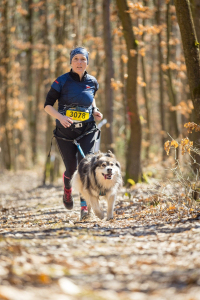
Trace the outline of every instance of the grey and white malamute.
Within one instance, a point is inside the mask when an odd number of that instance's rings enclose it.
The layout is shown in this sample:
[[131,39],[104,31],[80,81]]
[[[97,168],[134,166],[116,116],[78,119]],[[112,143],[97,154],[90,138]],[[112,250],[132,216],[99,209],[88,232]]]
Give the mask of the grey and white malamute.
[[110,150],[106,153],[97,152],[97,154],[91,154],[82,159],[78,166],[78,170],[74,174],[71,181],[73,188],[80,193],[87,203],[88,207],[88,212],[92,208],[96,216],[103,220],[104,214],[99,205],[99,196],[104,195],[107,201],[107,220],[113,218],[113,211],[114,205],[119,188],[121,187],[123,182],[121,174],[120,165],[116,159],[114,154]]

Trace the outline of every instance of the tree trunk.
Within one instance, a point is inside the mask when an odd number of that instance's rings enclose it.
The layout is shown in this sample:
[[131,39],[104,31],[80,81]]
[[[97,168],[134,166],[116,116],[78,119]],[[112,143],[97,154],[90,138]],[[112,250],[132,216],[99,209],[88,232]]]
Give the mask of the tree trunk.
[[33,41],[33,10],[32,6],[33,2],[32,0],[28,0],[28,14],[27,18],[28,24],[28,41],[30,44],[29,48],[27,51],[27,78],[28,88],[27,86],[28,94],[28,121],[30,133],[31,156],[32,162],[34,162],[36,153],[35,152],[35,145],[34,128],[35,124],[33,123],[35,122],[34,117],[34,111],[33,113],[34,107],[33,86],[33,69],[32,71],[33,63],[33,58],[32,54],[33,50],[32,51]]
[[3,57],[2,62],[3,60],[4,73],[2,77],[2,84],[3,90],[2,88],[3,100],[4,100],[2,105],[1,103],[1,113],[2,123],[5,127],[3,143],[2,142],[2,147],[5,159],[5,166],[7,169],[11,169],[12,167],[11,147],[10,142],[10,131],[8,127],[9,115],[8,103],[9,99],[9,60],[10,53],[9,32],[9,21],[8,12],[9,8],[8,4],[8,0],[4,2],[3,14],[4,22],[3,39],[4,37]]
[[[128,112],[130,120],[130,136],[128,144],[127,158],[126,165],[126,179],[130,178],[137,182],[141,175],[141,165],[140,161],[141,149],[141,127],[138,109],[137,100],[137,63],[138,59],[137,50],[137,45],[132,28],[132,25],[130,16],[127,12],[128,8],[126,0],[116,0],[120,18],[122,23],[124,36],[126,43],[127,47],[128,61],[127,66],[128,70],[127,87],[127,96]],[[133,57],[131,55],[134,49],[136,51]]]
[[[97,0],[93,0],[92,13],[92,21],[93,35],[95,38],[98,37],[98,28],[97,17],[98,13],[97,6]],[[101,60],[98,49],[98,45],[94,45],[96,46],[96,55],[94,60],[93,61],[94,66],[96,73],[95,78],[96,76],[97,81],[98,81],[103,67],[104,65]],[[98,98],[96,100],[97,107],[99,107],[100,111],[103,112],[104,106],[104,99],[102,99],[104,95],[98,92],[97,94]],[[104,130],[104,129],[105,128],[101,129]]]
[[199,43],[198,43],[194,25],[189,0],[175,0],[175,4],[177,17],[180,29],[182,40],[188,77],[189,86],[190,86],[191,95],[197,119],[198,124],[200,124],[200,66],[199,47]]
[[197,39],[200,44],[200,29],[199,31],[200,27],[200,0],[190,0],[191,4],[193,19],[194,19],[194,23],[196,31]]
[[[124,111],[124,115],[123,120],[124,118],[124,128],[125,142],[124,140],[125,146],[125,151],[123,152],[127,153],[127,146],[126,148],[127,142],[127,132],[128,122],[127,107],[127,103],[126,86],[126,81],[124,77],[125,71],[125,64],[122,58],[123,50],[122,52],[122,47],[120,47],[120,80],[122,84],[121,91],[123,101]],[[121,46],[123,44],[122,39],[122,37],[120,37],[120,42]]]
[[[97,0],[93,0],[93,13],[92,24],[93,32],[93,36],[96,37],[98,36],[97,31],[98,23],[97,25],[97,20],[96,20],[98,12],[97,9]],[[97,72],[96,73],[96,77],[98,81],[101,72],[102,66],[103,65],[100,60],[99,52],[98,49],[95,57],[94,64],[96,68]]]
[[[47,52],[46,54],[48,58],[49,62],[49,67],[45,72],[45,80],[49,79],[50,84],[52,82],[55,75],[52,70],[53,62],[54,57],[52,51],[52,46],[50,36],[50,26],[48,22],[49,10],[48,0],[44,1],[45,20],[44,29],[45,35],[45,39],[44,41],[47,46]],[[53,118],[49,115],[47,115],[46,124],[46,129],[47,127],[46,134],[46,160],[44,170],[43,184],[45,185],[48,178],[52,184],[51,178],[53,177],[52,175],[52,171],[53,167],[52,164],[56,161],[51,162],[50,157],[47,157],[50,147],[53,129],[54,127],[54,122]],[[50,86],[48,82],[45,86],[45,98],[46,96]]]
[[[147,84],[146,71],[146,67],[145,58],[146,57],[142,56],[141,57],[142,73],[143,77],[143,81],[144,81],[146,85],[142,87],[144,99],[145,99],[146,117],[147,124],[146,129],[146,141],[149,143],[146,148],[146,151],[145,156],[147,160],[149,157],[150,139],[150,117],[149,106],[149,102],[147,90]],[[146,20],[144,18],[143,20],[143,26],[147,25],[146,24]],[[145,6],[147,6],[147,1],[145,0],[143,2],[144,7]],[[142,41],[144,44],[144,37],[145,33],[143,33],[142,37]]]
[[[167,57],[166,64],[169,65],[170,61],[170,47],[169,40],[170,42],[171,24],[171,17],[169,9],[170,9],[170,1],[166,4],[167,8],[166,14],[167,32]],[[172,106],[176,106],[177,104],[176,95],[174,87],[172,81],[172,72],[170,68],[168,68],[167,73],[168,78],[167,81],[169,95],[169,99]],[[177,112],[175,111],[170,111],[170,123],[171,125],[173,138],[177,138],[179,134],[178,126],[177,121]]]
[[[163,55],[161,46],[162,36],[161,38],[161,33],[158,33],[158,52],[159,72],[159,96],[160,100],[159,101],[160,111],[161,129],[162,133],[161,138],[161,142],[163,151],[162,152],[162,156],[163,160],[165,159],[166,155],[166,153],[164,149],[164,144],[166,139],[164,135],[165,135],[165,122],[164,103],[164,92],[163,75],[163,71],[161,65],[162,67],[163,61]],[[162,0],[158,0],[157,2],[154,0],[154,5],[157,6],[156,17],[156,22],[159,27],[161,24],[161,6]]]
[[74,47],[80,46],[82,41],[82,34],[80,26],[81,20],[81,5],[80,0],[76,0],[74,1],[72,0],[73,6],[74,26],[74,32],[75,36],[74,41]]
[[[194,0],[196,1],[191,1],[191,5],[194,22],[197,38],[198,42],[200,42],[200,0]],[[200,151],[200,133],[198,132],[193,131],[192,134],[192,140],[194,144],[194,147],[199,149]],[[196,163],[191,166],[193,166],[193,170],[196,172],[197,169],[199,169],[200,163],[200,155],[193,153],[193,158],[195,159]],[[192,112],[191,118],[191,122],[193,122],[198,123],[194,110]]]
[[107,126],[103,128],[102,141],[102,150],[105,151],[109,150],[114,151],[113,138],[113,91],[111,87],[111,78],[114,78],[113,60],[112,49],[111,33],[110,22],[110,0],[103,0],[103,30],[104,38],[105,60],[105,101],[104,116],[107,120],[108,121]]
[[[62,32],[61,15],[60,6],[60,2],[56,2],[55,5],[55,11],[56,27],[55,34],[56,34],[55,38],[56,42],[56,46],[62,44],[62,38],[63,40]],[[55,74],[56,77],[60,76],[62,74],[61,67],[60,56],[61,58],[61,51],[60,49],[56,49],[56,57],[55,61],[56,65]]]

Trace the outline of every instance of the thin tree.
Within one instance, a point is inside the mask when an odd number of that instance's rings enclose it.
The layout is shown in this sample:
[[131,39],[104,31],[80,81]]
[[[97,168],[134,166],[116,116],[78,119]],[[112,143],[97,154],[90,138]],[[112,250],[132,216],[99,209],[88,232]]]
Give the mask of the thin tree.
[[[142,55],[141,57],[141,61],[142,69],[143,80],[145,84],[142,88],[143,92],[143,95],[145,100],[146,116],[147,126],[146,131],[147,129],[146,135],[146,139],[148,143],[149,141],[149,145],[147,145],[146,149],[146,153],[145,155],[148,160],[149,156],[150,140],[150,116],[149,103],[149,99],[147,89],[147,84],[146,67],[145,56]],[[147,0],[143,0],[143,5],[146,6],[148,5]],[[147,19],[143,18],[143,26],[147,25],[146,24],[146,20]],[[143,32],[142,39],[143,44],[144,42],[145,32],[144,34]]]
[[196,31],[197,39],[199,42],[200,40],[200,29],[199,31],[200,27],[200,0],[190,0],[191,4],[192,11],[194,23]]
[[102,138],[102,150],[105,151],[109,150],[113,151],[114,147],[113,146],[113,91],[111,87],[111,79],[114,78],[113,60],[112,47],[111,31],[110,20],[110,0],[103,0],[103,34],[104,38],[105,60],[105,99],[104,112],[104,116],[107,120],[109,125],[108,127],[104,127]]
[[[50,36],[50,25],[48,19],[49,13],[50,15],[49,1],[45,0],[44,3],[45,20],[44,27],[44,38],[45,36],[44,42],[47,47],[46,55],[48,59],[48,68],[44,74],[44,76],[48,83],[46,85],[45,83],[45,88],[44,90],[45,94],[45,98],[49,89],[49,82],[53,82],[54,74],[52,69],[53,61],[52,44]],[[46,129],[47,127],[46,134],[46,160],[44,170],[43,184],[45,185],[47,180],[48,175],[50,178],[50,182],[52,183],[51,177],[52,179],[52,175],[53,169],[53,165],[49,157],[47,156],[50,148],[50,143],[54,126],[54,121],[52,117],[48,114],[47,113],[46,120]]]
[[[127,86],[127,96],[128,112],[130,119],[130,137],[128,143],[128,147],[126,161],[126,179],[130,178],[137,182],[141,175],[141,164],[140,160],[141,150],[141,126],[138,109],[137,98],[137,64],[138,60],[137,49],[137,42],[134,35],[132,28],[131,18],[129,13],[127,13],[128,9],[126,0],[116,0],[117,5],[121,22],[123,27],[123,32],[126,43],[127,48],[128,60],[127,67],[128,71]],[[134,53],[134,55],[130,54]]]
[[2,33],[4,43],[2,54],[1,60],[3,64],[4,71],[1,79],[2,83],[2,87],[1,89],[3,104],[1,102],[1,109],[0,113],[1,118],[1,122],[5,127],[4,136],[2,146],[3,153],[5,158],[5,166],[7,169],[11,169],[12,167],[11,144],[10,146],[10,131],[8,126],[9,118],[9,110],[8,106],[9,96],[9,76],[10,64],[9,60],[10,52],[9,29],[9,9],[8,0],[6,0],[4,4],[2,13],[3,21],[3,35]]
[[28,26],[27,39],[29,43],[29,47],[27,51],[27,81],[28,87],[27,85],[28,99],[28,121],[30,133],[31,154],[31,157],[33,162],[35,161],[36,153],[36,145],[34,133],[34,128],[35,124],[33,109],[34,111],[34,106],[33,85],[33,2],[32,0],[28,0],[27,5],[28,5],[27,24]]
[[[170,5],[170,0],[166,5],[167,9],[166,10],[166,14],[167,34],[167,53],[166,64],[169,66],[171,55],[170,39],[171,29],[171,24]],[[177,104],[176,94],[172,79],[172,72],[170,68],[171,67],[168,67],[167,72],[167,82],[169,95],[169,99],[172,106],[176,106]],[[177,119],[177,112],[175,111],[171,111],[170,114],[170,122],[172,129],[172,131],[176,138],[178,137],[179,133]]]
[[180,29],[182,40],[185,59],[187,71],[189,85],[192,99],[197,119],[198,124],[200,124],[200,65],[199,48],[199,44],[196,33],[195,29],[189,0],[175,0],[174,2],[175,4],[177,17]]
[[[159,72],[159,99],[160,113],[161,129],[162,133],[161,140],[162,145],[164,145],[165,141],[165,139],[164,135],[166,126],[165,127],[165,122],[164,103],[164,92],[163,73],[162,67],[163,61],[163,55],[161,45],[162,38],[161,36],[161,32],[159,32],[157,36],[158,38],[158,52]],[[161,6],[162,0],[154,0],[154,6],[157,6],[157,10],[155,16],[157,25],[160,26],[161,24]],[[166,153],[163,147],[162,155],[163,161],[166,156]]]
[[[194,0],[196,1],[191,1],[191,6],[194,23],[198,43],[200,43],[200,0]],[[192,134],[192,138],[194,145],[194,147],[200,148],[200,136],[199,132],[194,132],[193,130]],[[195,163],[193,166],[194,171],[196,171],[196,169],[199,169],[200,161],[200,155],[199,155],[195,153],[194,152],[193,157],[196,160],[197,164]],[[196,123],[198,122],[195,113],[195,112],[193,109],[191,117],[191,121]]]

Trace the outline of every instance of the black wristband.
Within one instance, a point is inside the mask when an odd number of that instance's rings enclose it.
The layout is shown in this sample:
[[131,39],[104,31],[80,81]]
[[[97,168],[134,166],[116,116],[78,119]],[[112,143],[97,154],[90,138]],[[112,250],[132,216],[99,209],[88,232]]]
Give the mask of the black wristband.
[[99,108],[97,107],[92,107],[92,114],[94,111],[95,110],[99,111]]

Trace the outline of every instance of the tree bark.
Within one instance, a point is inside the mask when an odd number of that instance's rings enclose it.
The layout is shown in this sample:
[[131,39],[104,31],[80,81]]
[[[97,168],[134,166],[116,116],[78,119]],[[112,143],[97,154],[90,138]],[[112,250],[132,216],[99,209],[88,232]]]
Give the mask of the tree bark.
[[[121,91],[123,103],[123,111],[124,117],[123,115],[124,123],[124,131],[125,139],[124,144],[125,142],[125,149],[124,151],[126,154],[127,150],[127,132],[128,122],[127,107],[127,103],[126,86],[126,81],[124,77],[125,71],[125,64],[122,58],[123,50],[122,52],[122,47],[120,47],[120,80],[122,84]],[[120,42],[121,46],[123,44],[122,37],[120,37]]]
[[175,4],[177,17],[180,29],[182,40],[185,59],[187,70],[188,80],[189,84],[193,103],[196,114],[198,124],[200,124],[200,63],[199,50],[199,46],[193,21],[189,0],[175,0]]
[[[96,37],[98,36],[98,29],[97,31],[98,27],[97,20],[96,21],[98,12],[97,9],[97,0],[93,0],[93,15],[92,22],[93,32],[93,36]],[[96,77],[98,81],[102,68],[102,64],[103,65],[100,59],[99,53],[98,49],[95,57],[94,64],[96,68],[97,72],[96,73]]]
[[[63,33],[61,21],[61,15],[60,6],[60,2],[56,2],[55,5],[55,9],[56,27],[55,34],[56,34],[55,38],[56,46],[57,46],[63,42]],[[61,58],[61,51],[60,49],[56,49],[56,58],[55,63],[56,61],[55,76],[57,77],[61,75],[62,74],[61,67],[60,56]]]
[[[127,97],[128,111],[130,122],[130,136],[128,144],[127,158],[126,165],[126,179],[131,178],[136,182],[140,179],[141,173],[141,165],[140,161],[141,149],[141,126],[138,109],[137,100],[137,63],[138,59],[137,50],[137,45],[132,28],[131,18],[128,12],[128,8],[126,0],[116,0],[120,18],[122,23],[124,36],[126,43],[127,47],[128,61],[127,66],[128,70],[127,87]],[[131,49],[136,51],[134,56],[131,56]]]
[[[171,17],[169,9],[170,9],[170,1],[166,4],[167,8],[166,13],[167,33],[167,57],[166,64],[169,65],[170,61],[170,47],[169,40],[170,42],[171,24]],[[176,106],[177,104],[176,94],[175,91],[172,80],[172,72],[170,68],[168,68],[167,73],[168,78],[167,81],[169,95],[169,99],[172,106]],[[178,137],[179,133],[177,119],[177,112],[175,111],[170,111],[170,122],[172,129],[173,137],[176,138]]]
[[190,0],[191,4],[193,18],[196,31],[197,39],[199,43],[200,41],[200,29],[199,31],[200,27],[200,0]]
[[12,167],[11,147],[10,142],[10,131],[8,127],[9,115],[8,103],[9,99],[9,60],[10,53],[9,32],[9,20],[8,11],[9,9],[8,0],[6,0],[4,4],[3,12],[4,24],[3,29],[4,27],[3,34],[4,41],[3,54],[3,60],[2,58],[4,70],[5,71],[3,76],[2,77],[2,84],[3,104],[1,104],[1,115],[2,121],[1,121],[5,127],[4,138],[3,140],[2,147],[5,159],[5,165],[6,169],[11,169]]
[[113,60],[112,47],[111,35],[110,16],[110,0],[103,0],[103,32],[104,38],[105,60],[105,101],[104,116],[107,120],[108,121],[107,125],[110,125],[103,128],[102,141],[102,150],[105,151],[109,150],[114,151],[113,138],[113,91],[111,87],[111,78],[114,78]]
[[[141,56],[141,63],[142,67],[143,81],[144,81],[146,85],[142,87],[144,99],[145,99],[146,117],[147,124],[146,129],[147,130],[146,135],[146,139],[149,144],[148,146],[147,144],[145,156],[147,160],[149,158],[150,140],[150,117],[149,104],[149,100],[147,90],[147,83],[146,72],[146,68],[145,57],[143,56]],[[148,4],[146,0],[143,0],[143,5],[146,6]],[[143,26],[147,25],[146,24],[146,20],[144,18],[143,20]],[[143,33],[142,38],[143,43],[144,43],[144,39],[145,33]]]
[[34,110],[33,81],[33,69],[32,71],[33,63],[33,54],[32,56],[33,49],[32,51],[33,43],[33,10],[32,6],[33,2],[32,0],[28,0],[28,13],[27,17],[28,27],[28,42],[30,42],[30,45],[28,50],[27,51],[27,75],[28,89],[27,87],[28,93],[28,121],[30,133],[31,156],[32,162],[34,162],[36,153],[35,152],[35,143],[34,128],[35,124],[34,115]]
[[[50,25],[48,21],[49,11],[49,5],[48,0],[45,0],[44,3],[45,19],[44,30],[45,34],[45,38],[44,42],[47,47],[47,52],[46,54],[48,58],[49,62],[49,66],[44,75],[46,80],[49,79],[49,82],[52,82],[55,76],[52,69],[54,56],[52,52],[53,51],[50,36]],[[49,115],[47,115],[46,124],[46,129],[47,127],[46,134],[46,160],[44,170],[43,184],[45,185],[48,178],[51,184],[54,178],[54,175],[52,175],[55,162],[55,159],[51,161],[49,156],[47,156],[49,151],[51,142],[52,134],[54,126],[54,122],[53,118]],[[44,90],[45,92],[45,98],[49,89],[49,83],[47,83]],[[55,150],[55,146],[54,144],[54,148]]]
[[[200,42],[200,0],[191,0],[191,5],[192,13],[194,21],[195,28],[198,42]],[[194,132],[193,130],[191,137],[192,135],[192,140],[194,144],[194,147],[199,149],[200,151],[200,133],[198,132]],[[200,155],[199,155],[195,153],[192,155],[196,162],[192,166],[194,171],[196,172],[197,169],[199,169],[200,163]],[[191,120],[193,122],[198,123],[194,110],[192,111]]]
[[[160,113],[161,129],[162,133],[161,138],[161,143],[163,147],[162,156],[163,160],[165,159],[166,155],[166,153],[164,149],[165,138],[164,133],[165,135],[165,122],[164,103],[164,92],[163,75],[163,71],[161,65],[162,67],[163,61],[163,56],[162,49],[160,45],[162,40],[161,33],[158,33],[158,52],[159,70],[159,95],[160,101],[159,99]],[[156,17],[156,22],[159,27],[161,24],[161,0],[157,0],[157,4],[155,0],[154,1],[154,5],[157,6]]]

